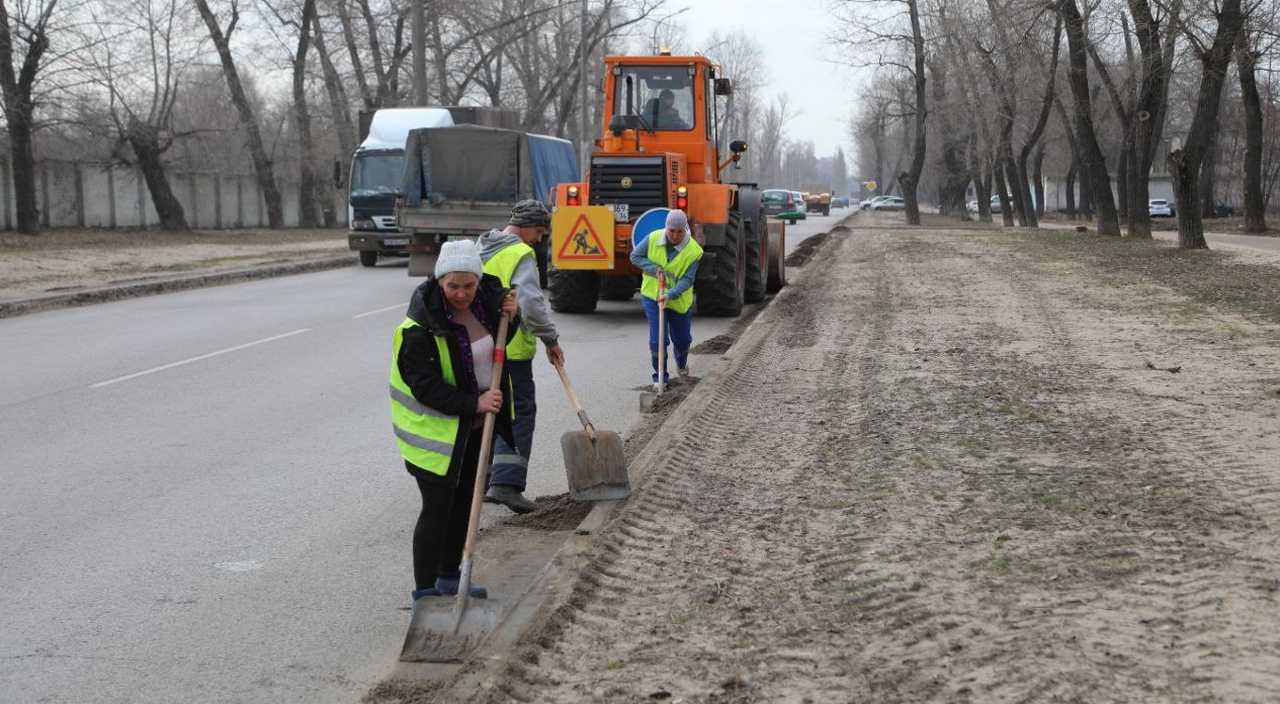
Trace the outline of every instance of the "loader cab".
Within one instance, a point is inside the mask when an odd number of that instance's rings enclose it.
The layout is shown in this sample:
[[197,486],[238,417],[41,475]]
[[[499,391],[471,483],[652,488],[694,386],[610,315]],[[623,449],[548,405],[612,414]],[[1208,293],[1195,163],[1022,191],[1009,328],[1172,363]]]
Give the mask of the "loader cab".
[[613,154],[674,154],[682,157],[686,171],[682,180],[691,183],[719,183],[716,167],[719,156],[715,95],[728,95],[731,87],[727,79],[717,79],[714,67],[705,56],[682,57],[665,55],[654,56],[612,56],[606,58],[604,136],[597,144],[601,151]]

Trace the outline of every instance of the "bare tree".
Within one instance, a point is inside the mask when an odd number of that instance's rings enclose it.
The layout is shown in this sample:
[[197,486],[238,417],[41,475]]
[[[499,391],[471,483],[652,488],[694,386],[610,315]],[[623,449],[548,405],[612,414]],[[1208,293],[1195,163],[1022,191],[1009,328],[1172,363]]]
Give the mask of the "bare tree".
[[145,180],[162,227],[171,230],[188,230],[184,209],[171,187],[165,162],[165,154],[177,140],[189,134],[174,131],[173,115],[186,71],[194,62],[200,44],[191,38],[191,24],[195,21],[182,0],[128,0],[112,7],[110,16],[94,15],[98,42],[81,56],[89,80],[103,90],[107,107],[107,113],[121,143],[117,153],[122,160],[129,160],[122,148],[127,144]]
[[1110,178],[1098,140],[1093,118],[1092,99],[1089,88],[1087,50],[1088,42],[1083,21],[1075,0],[1058,0],[1058,10],[1062,17],[1068,40],[1069,70],[1069,81],[1074,101],[1074,118],[1076,154],[1082,171],[1087,171],[1092,199],[1097,209],[1097,227],[1099,234],[1119,235],[1120,231],[1117,211],[1110,187]]
[[36,102],[34,96],[41,74],[47,67],[57,0],[15,3],[16,14],[11,14],[5,0],[0,0],[0,90],[3,96],[3,106],[9,134],[16,205],[16,225],[20,232],[31,234],[37,232],[39,225],[36,191],[34,140]]
[[1180,247],[1186,249],[1207,249],[1200,210],[1196,206],[1198,202],[1199,174],[1203,160],[1213,137],[1227,67],[1230,62],[1238,33],[1243,23],[1241,0],[1224,0],[1216,13],[1216,27],[1211,44],[1207,44],[1189,26],[1184,33],[1201,62],[1202,70],[1195,113],[1182,148],[1171,151],[1167,159],[1176,199]]
[[238,69],[231,51],[230,42],[240,18],[238,0],[229,0],[230,18],[224,29],[210,7],[208,0],[194,0],[219,56],[232,101],[239,113],[241,126],[245,130],[259,186],[266,204],[269,226],[275,229],[284,225],[282,198],[274,177],[274,166],[266,150],[254,109],[248,98]]
[[297,2],[260,0],[280,25],[271,29],[278,42],[288,51],[288,62],[291,73],[293,119],[299,145],[298,224],[302,227],[313,228],[319,223],[318,190],[319,185],[315,170],[316,157],[311,125],[311,118],[306,88],[307,70],[307,57],[311,47],[313,25],[316,17],[316,0],[301,0]]
[[1256,80],[1256,63],[1260,53],[1255,45],[1257,33],[1244,29],[1238,33],[1235,48],[1236,60],[1246,124],[1246,146],[1244,152],[1244,228],[1246,232],[1259,233],[1266,232],[1265,203],[1263,192],[1262,165],[1263,153],[1263,116],[1261,100]]

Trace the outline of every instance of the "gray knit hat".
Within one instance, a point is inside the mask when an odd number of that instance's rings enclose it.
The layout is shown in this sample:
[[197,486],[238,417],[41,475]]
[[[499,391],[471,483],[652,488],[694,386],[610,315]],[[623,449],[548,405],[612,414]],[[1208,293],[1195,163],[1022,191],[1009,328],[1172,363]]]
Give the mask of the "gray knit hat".
[[457,272],[464,272],[482,276],[483,272],[483,264],[475,243],[471,240],[452,240],[444,243],[437,258],[434,273],[437,280],[450,273]]
[[519,202],[512,208],[509,224],[521,227],[550,226],[551,213],[543,203],[535,199],[527,199]]

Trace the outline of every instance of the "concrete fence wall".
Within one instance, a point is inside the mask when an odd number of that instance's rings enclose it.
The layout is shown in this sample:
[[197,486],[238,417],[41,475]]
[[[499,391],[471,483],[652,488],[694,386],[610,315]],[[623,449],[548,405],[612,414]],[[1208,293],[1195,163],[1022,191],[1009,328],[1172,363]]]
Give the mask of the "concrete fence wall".
[[[157,225],[159,220],[143,175],[137,167],[96,163],[46,160],[36,163],[36,192],[41,224],[46,227],[103,227],[136,228]],[[193,228],[206,229],[254,228],[268,226],[265,202],[255,176],[192,172],[169,172],[170,186],[183,207],[188,224]],[[0,160],[0,225],[7,231],[17,226],[12,163]],[[296,227],[298,222],[298,191],[296,183],[281,183],[285,226]],[[345,208],[335,208],[338,219],[345,221]]]

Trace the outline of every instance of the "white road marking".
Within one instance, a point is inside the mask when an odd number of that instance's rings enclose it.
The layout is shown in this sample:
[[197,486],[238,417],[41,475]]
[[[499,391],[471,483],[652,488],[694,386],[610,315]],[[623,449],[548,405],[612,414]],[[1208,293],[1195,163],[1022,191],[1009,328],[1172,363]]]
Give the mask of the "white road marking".
[[397,304],[355,315],[352,319],[357,319],[389,311],[395,309],[401,309],[407,304],[403,303],[397,303]]
[[89,387],[96,389],[179,366],[203,360],[224,354],[245,349],[250,347],[286,338],[311,331],[311,328],[297,330],[228,348],[191,358],[167,364],[142,371],[93,384]]
[[236,561],[215,563],[214,567],[219,570],[237,573],[248,572],[262,568],[262,563],[257,560],[246,560],[244,561]]

